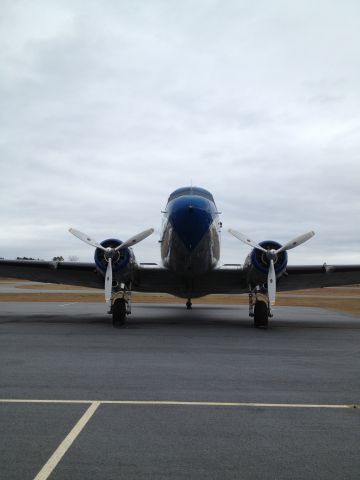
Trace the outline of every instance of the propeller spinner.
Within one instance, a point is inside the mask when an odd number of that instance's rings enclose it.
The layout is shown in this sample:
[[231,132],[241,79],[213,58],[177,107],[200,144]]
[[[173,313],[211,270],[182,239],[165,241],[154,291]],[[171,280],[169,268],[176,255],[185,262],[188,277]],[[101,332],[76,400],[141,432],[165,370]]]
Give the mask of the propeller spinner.
[[125,241],[116,247],[105,247],[95,240],[89,236],[75,229],[71,228],[70,227],[69,232],[84,242],[96,248],[102,249],[105,253],[104,257],[107,261],[107,267],[105,275],[105,282],[104,286],[105,294],[105,298],[106,302],[110,301],[111,297],[112,289],[112,279],[113,275],[112,260],[117,252],[122,249],[130,247],[140,242],[146,238],[154,232],[153,228],[148,229],[142,232],[141,232]]
[[296,247],[307,241],[315,235],[315,231],[311,231],[299,236],[292,240],[288,242],[283,246],[276,250],[274,249],[269,249],[267,250],[255,242],[250,239],[245,235],[232,229],[229,229],[229,233],[230,233],[238,239],[244,243],[256,249],[263,251],[266,255],[269,261],[268,278],[267,276],[268,293],[270,304],[273,305],[275,304],[276,292],[276,282],[275,263],[277,259],[278,254]]

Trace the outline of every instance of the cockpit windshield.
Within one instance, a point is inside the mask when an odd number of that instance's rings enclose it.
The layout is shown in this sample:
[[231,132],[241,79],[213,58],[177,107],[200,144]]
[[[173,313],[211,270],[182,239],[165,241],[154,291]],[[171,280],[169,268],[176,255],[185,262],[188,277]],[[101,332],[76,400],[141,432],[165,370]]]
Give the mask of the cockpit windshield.
[[210,192],[200,187],[183,187],[174,191],[169,197],[168,202],[172,201],[176,198],[187,195],[193,195],[200,196],[214,202],[214,198]]

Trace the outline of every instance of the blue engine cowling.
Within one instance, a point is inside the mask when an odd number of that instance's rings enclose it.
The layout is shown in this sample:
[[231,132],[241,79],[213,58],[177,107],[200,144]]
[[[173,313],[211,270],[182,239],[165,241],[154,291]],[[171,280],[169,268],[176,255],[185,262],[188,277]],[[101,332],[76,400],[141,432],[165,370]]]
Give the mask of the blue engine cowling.
[[[266,253],[258,249],[254,248],[247,257],[244,263],[244,268],[248,270],[248,279],[251,284],[258,285],[266,282],[270,263]],[[288,260],[288,256],[286,250],[278,254],[274,262],[275,273],[277,277],[281,276],[285,272]],[[275,249],[276,250],[282,247],[280,243],[270,240],[266,240],[258,244],[267,250]]]
[[[125,248],[116,252],[114,257],[112,259],[112,265],[113,273],[117,273],[125,271],[130,265],[134,261],[134,256],[132,252],[129,248]],[[96,247],[94,258],[97,269],[103,274],[105,274],[107,267],[108,263],[105,257],[107,253]],[[101,242],[101,244],[104,248],[110,247],[114,248],[124,243],[120,240],[116,239],[107,239]]]

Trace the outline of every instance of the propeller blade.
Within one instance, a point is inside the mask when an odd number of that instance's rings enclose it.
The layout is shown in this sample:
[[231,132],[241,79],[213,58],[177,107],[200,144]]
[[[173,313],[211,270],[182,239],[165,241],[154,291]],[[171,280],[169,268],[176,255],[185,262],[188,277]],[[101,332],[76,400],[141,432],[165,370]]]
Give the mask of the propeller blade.
[[277,254],[283,251],[288,250],[289,250],[298,246],[305,242],[311,238],[315,235],[315,231],[311,231],[299,236],[287,243],[275,252],[277,253]]
[[262,247],[255,242],[250,239],[243,234],[235,230],[231,229],[229,229],[228,232],[244,243],[252,247],[260,250],[264,252],[267,252],[267,250]]
[[108,302],[109,302],[111,298],[112,288],[112,262],[111,257],[109,257],[108,262],[105,278],[105,301]]
[[149,229],[144,231],[130,238],[114,249],[117,251],[124,248],[130,247],[140,242],[146,238],[154,232],[154,231],[153,227]]
[[75,229],[71,228],[68,231],[78,238],[84,242],[92,246],[100,249],[106,251],[106,248],[105,248],[95,240],[90,237],[87,235]]
[[268,293],[270,304],[270,305],[274,305],[275,304],[276,292],[276,277],[273,258],[272,260],[271,258],[268,274],[267,284],[268,288]]

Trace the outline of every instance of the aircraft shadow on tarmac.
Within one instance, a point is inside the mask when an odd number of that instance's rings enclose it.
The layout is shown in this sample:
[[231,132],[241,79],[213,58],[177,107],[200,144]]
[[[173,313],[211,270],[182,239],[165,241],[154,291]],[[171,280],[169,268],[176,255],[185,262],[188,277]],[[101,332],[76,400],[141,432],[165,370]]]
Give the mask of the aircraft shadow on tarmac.
[[[247,307],[241,306],[203,305],[196,305],[190,312],[180,305],[150,305],[134,305],[133,314],[128,317],[125,326],[113,330],[121,331],[131,329],[170,329],[174,327],[195,328],[199,327],[204,328],[209,327],[223,329],[235,328],[248,329],[253,329],[253,321],[247,314]],[[276,311],[276,318],[270,319],[268,331],[284,328],[360,329],[360,322],[358,317],[318,308],[280,307]],[[86,313],[65,311],[60,312],[54,308],[54,313],[44,312],[37,312],[12,314],[0,313],[0,324],[18,323],[23,324],[90,325],[101,325],[106,329],[113,329],[111,316],[104,313],[92,312],[90,307]],[[263,330],[255,329],[261,333]]]

